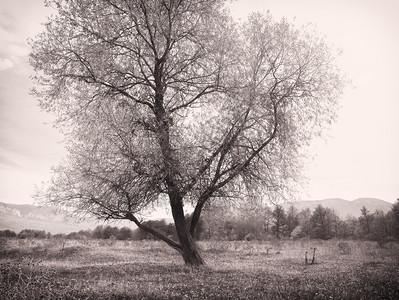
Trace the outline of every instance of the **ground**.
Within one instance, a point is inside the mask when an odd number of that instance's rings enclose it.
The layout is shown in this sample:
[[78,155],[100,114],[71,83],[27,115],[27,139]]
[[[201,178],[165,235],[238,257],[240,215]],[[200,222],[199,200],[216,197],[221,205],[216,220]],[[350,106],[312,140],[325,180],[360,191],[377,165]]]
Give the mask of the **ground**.
[[[206,266],[194,269],[184,265],[181,256],[162,242],[152,241],[113,241],[105,240],[75,241],[2,239],[0,247],[0,298],[7,299],[399,299],[399,244],[391,242],[386,244],[364,241],[342,241],[337,240],[323,241],[313,240],[245,242],[235,241],[204,241],[199,243]],[[316,248],[315,264],[310,264],[314,248]],[[305,251],[308,251],[308,264],[305,264]],[[342,243],[346,243],[346,247],[342,248]]]

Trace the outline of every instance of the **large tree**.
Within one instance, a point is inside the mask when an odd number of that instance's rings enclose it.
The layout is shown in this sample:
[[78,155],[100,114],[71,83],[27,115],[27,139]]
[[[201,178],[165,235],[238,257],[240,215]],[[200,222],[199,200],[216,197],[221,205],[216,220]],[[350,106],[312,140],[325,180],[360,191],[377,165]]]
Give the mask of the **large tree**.
[[[39,195],[48,202],[81,214],[88,213],[105,219],[128,219],[180,252],[186,264],[199,265],[204,263],[192,237],[205,205],[211,201],[227,201],[236,197],[284,197],[298,178],[303,146],[334,120],[338,97],[342,91],[342,79],[334,63],[334,55],[326,43],[308,28],[297,29],[284,20],[276,22],[269,15],[252,14],[246,22],[236,24],[228,14],[223,0],[47,0],[57,11],[46,23],[45,30],[32,41],[31,63],[35,69],[37,86],[34,92],[42,109],[58,114],[57,125],[65,132],[69,153],[66,161],[54,169],[54,178]],[[140,212],[161,201],[167,201],[170,206],[178,237],[177,242],[139,221]],[[191,223],[187,225],[183,207],[186,202],[194,206]]]

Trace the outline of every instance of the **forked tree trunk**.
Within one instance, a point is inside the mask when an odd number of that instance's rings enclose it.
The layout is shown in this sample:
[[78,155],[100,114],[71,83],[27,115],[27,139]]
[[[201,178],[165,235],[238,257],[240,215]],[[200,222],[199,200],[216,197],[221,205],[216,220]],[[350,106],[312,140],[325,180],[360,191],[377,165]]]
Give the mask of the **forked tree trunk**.
[[195,242],[188,230],[184,214],[183,206],[181,197],[171,194],[169,194],[172,213],[174,219],[176,231],[178,236],[181,247],[181,251],[180,252],[186,265],[195,266],[200,266],[206,264],[200,255],[198,247]]
[[179,250],[183,258],[186,265],[197,266],[203,265],[204,262],[199,253],[198,248],[187,228],[183,207],[183,200],[178,188],[176,177],[178,173],[176,166],[176,162],[172,154],[172,149],[170,139],[170,120],[163,103],[164,92],[163,75],[163,68],[166,57],[166,55],[161,59],[157,59],[154,69],[154,74],[156,89],[155,98],[154,111],[158,126],[157,131],[159,145],[161,149],[164,162],[167,173],[165,180],[169,191],[169,197],[171,208],[176,230],[181,247]]

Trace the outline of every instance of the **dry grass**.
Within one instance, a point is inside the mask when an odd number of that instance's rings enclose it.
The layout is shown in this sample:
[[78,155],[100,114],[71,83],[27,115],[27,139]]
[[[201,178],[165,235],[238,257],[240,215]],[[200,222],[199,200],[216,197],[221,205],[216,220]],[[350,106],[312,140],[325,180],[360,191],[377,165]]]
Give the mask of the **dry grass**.
[[[341,254],[339,246],[340,241],[314,241],[310,240],[262,242],[200,242],[202,253],[207,265],[199,269],[192,269],[183,265],[180,255],[163,243],[150,241],[126,242],[88,241],[82,243],[68,240],[66,244],[51,240],[3,240],[0,252],[0,284],[1,296],[5,299],[257,299],[399,299],[399,244],[391,243],[382,248],[375,243],[362,241],[345,241],[351,249],[350,254]],[[313,248],[317,248],[315,265],[305,265],[304,257],[307,250],[311,254]]]

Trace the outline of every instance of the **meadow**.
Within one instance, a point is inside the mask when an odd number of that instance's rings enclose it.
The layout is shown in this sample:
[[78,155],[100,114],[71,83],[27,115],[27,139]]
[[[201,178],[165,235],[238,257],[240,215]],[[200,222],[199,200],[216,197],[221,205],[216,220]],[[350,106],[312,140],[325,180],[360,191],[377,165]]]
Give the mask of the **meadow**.
[[[199,268],[191,268],[184,265],[181,256],[162,242],[154,241],[129,241],[95,240],[82,241],[66,240],[44,240],[2,239],[0,247],[0,299],[7,299],[399,299],[399,244],[392,242],[383,244],[367,241],[318,240],[258,241],[245,242],[239,241],[203,241],[199,243],[206,266]],[[310,264],[314,248],[316,252],[314,264]],[[305,264],[305,251],[308,251],[308,264]]]

